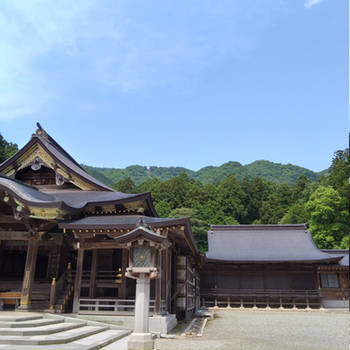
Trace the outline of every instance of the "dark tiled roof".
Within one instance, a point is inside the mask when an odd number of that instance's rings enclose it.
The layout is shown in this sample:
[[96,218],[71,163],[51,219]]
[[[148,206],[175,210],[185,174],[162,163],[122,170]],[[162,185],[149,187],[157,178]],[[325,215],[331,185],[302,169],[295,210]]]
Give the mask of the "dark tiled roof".
[[134,228],[141,218],[147,225],[170,225],[183,224],[188,221],[188,218],[165,218],[153,217],[137,215],[109,215],[107,216],[91,216],[80,219],[70,222],[64,222],[60,223],[60,227],[69,228],[81,228],[85,229],[92,228],[111,228],[120,226],[121,227],[130,227]]
[[341,250],[333,249],[335,250],[329,249],[321,250],[326,253],[327,253],[332,256],[339,257],[344,257],[339,261],[339,265],[342,266],[349,266],[349,250]]
[[81,208],[85,206],[89,203],[94,204],[104,203],[121,201],[129,199],[134,199],[138,197],[143,197],[144,194],[127,194],[119,192],[99,191],[64,190],[63,190],[50,192],[46,191],[44,192],[50,195],[55,199],[60,201],[64,201],[66,204],[75,208]]
[[336,261],[340,259],[318,249],[313,241],[311,236],[305,225],[242,225],[218,226],[212,225],[211,229],[208,233],[208,251],[206,254],[207,259],[212,260],[226,261],[249,262],[309,262]]

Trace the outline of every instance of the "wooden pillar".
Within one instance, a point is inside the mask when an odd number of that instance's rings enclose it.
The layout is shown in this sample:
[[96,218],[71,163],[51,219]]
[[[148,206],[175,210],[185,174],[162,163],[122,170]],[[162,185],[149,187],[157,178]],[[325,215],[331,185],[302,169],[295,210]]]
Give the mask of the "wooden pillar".
[[163,313],[164,309],[163,300],[167,301],[166,300],[166,296],[167,280],[167,249],[161,252],[162,263],[161,264],[162,268],[161,279],[162,279],[161,284],[162,282],[161,289],[161,310]]
[[39,235],[33,235],[28,241],[28,245],[25,265],[24,274],[20,304],[20,309],[25,309],[29,308],[31,304],[32,290],[33,286],[36,267],[36,263],[39,244]]
[[171,311],[171,287],[172,283],[171,262],[171,249],[168,248],[166,251],[166,288],[165,295],[166,307],[166,311],[170,313]]
[[122,278],[122,282],[119,288],[118,296],[122,299],[126,299],[126,293],[127,289],[126,287],[127,279],[125,276],[126,269],[128,266],[128,250],[126,249],[122,249],[122,274],[123,274]]
[[89,295],[90,298],[95,298],[96,296],[96,277],[97,273],[98,255],[98,251],[97,249],[93,249],[92,252],[92,256],[91,267],[90,276]]
[[320,275],[319,271],[316,271],[316,287],[319,291],[321,289],[320,276]]
[[155,280],[155,314],[160,314],[161,312],[161,307],[162,287],[162,252],[159,252],[158,255],[158,262],[159,276],[160,277]]
[[81,283],[83,267],[84,249],[80,248],[78,248],[77,262],[76,269],[75,280],[74,289],[73,308],[72,312],[74,313],[78,313],[79,309],[79,301],[80,297]]

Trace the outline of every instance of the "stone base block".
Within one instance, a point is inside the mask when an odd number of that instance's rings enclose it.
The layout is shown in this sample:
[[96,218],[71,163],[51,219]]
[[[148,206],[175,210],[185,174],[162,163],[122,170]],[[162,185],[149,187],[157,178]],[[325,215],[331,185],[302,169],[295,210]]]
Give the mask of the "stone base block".
[[348,309],[349,307],[349,301],[347,300],[337,300],[327,299],[323,299],[321,303],[324,308],[344,308]]
[[[77,317],[81,319],[96,321],[102,322],[114,325],[123,327],[131,330],[134,329],[134,316],[124,316],[98,315],[92,315],[72,314],[73,317]],[[177,324],[177,319],[175,314],[167,314],[165,315],[155,315],[149,317],[149,331],[153,333],[157,333],[166,334],[174,328]]]
[[130,350],[150,350],[154,349],[154,342],[151,333],[132,333],[128,341],[127,349]]
[[149,317],[149,326],[150,332],[166,334],[174,328],[176,327],[177,323],[177,319],[175,314],[168,314],[166,315],[156,315]]

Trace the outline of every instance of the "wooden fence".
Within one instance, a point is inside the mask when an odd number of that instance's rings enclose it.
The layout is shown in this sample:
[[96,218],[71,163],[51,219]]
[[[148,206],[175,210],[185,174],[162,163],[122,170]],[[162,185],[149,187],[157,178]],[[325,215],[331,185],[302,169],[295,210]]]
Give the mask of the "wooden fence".
[[291,308],[319,308],[321,304],[320,300],[321,298],[319,290],[282,290],[272,289],[268,290],[256,289],[220,289],[215,288],[211,289],[201,289],[201,305],[207,307],[227,307],[238,308],[252,307]]

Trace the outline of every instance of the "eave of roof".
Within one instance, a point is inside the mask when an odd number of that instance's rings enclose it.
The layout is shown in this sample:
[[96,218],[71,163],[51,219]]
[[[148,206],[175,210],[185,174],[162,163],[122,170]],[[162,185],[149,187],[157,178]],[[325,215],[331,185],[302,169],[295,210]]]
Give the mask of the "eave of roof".
[[109,229],[118,228],[127,229],[134,228],[138,221],[141,219],[148,225],[155,227],[162,227],[180,225],[186,225],[188,218],[167,218],[151,217],[140,215],[109,215],[107,216],[90,216],[79,219],[72,221],[60,222],[58,227],[69,229],[89,229],[93,228],[100,229]]
[[[273,264],[294,263],[292,264],[299,263],[304,264],[304,263],[308,264],[313,263],[315,264],[320,263],[338,263],[341,259],[341,257],[328,258],[322,259],[295,259],[267,260],[233,260],[215,259],[206,257],[205,261],[208,263],[212,263],[235,264]],[[328,266],[332,266],[330,265],[325,265]]]
[[28,206],[47,208],[57,208],[72,212],[78,211],[90,205],[98,206],[103,205],[110,205],[126,203],[143,200],[146,201],[152,213],[156,215],[149,192],[140,194],[125,194],[120,192],[100,191],[79,191],[81,190],[69,191],[65,190],[52,192],[43,192],[18,180],[16,180],[0,174],[0,188],[16,198],[22,203]]
[[241,224],[237,225],[210,225],[210,230],[213,231],[236,231],[247,230],[251,231],[252,229],[257,230],[282,230],[280,229],[287,230],[307,230],[307,224],[262,224],[256,225]]
[[327,253],[332,256],[340,257],[339,266],[345,268],[349,268],[349,250],[341,249],[322,249],[323,252]]

